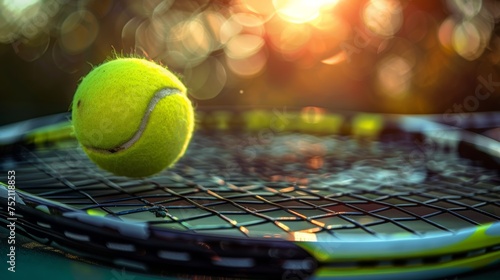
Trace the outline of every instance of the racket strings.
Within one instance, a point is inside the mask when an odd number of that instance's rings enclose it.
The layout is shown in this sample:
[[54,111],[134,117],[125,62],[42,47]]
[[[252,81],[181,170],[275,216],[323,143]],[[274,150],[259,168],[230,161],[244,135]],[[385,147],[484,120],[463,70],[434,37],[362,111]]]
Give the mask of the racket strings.
[[[66,198],[74,199],[75,191],[92,202],[91,203],[95,205],[104,211],[110,214],[114,214],[115,213],[106,206],[113,206],[117,204],[108,203],[108,205],[103,205],[96,200],[95,195],[81,187],[82,184],[79,184],[68,179],[73,177],[67,175],[68,170],[72,170],[76,168],[85,168],[89,164],[74,166],[75,161],[81,164],[80,159],[76,159],[74,155],[70,152],[47,155],[44,153],[47,151],[41,151],[37,153],[23,147],[23,155],[27,162],[33,166],[39,169],[40,172],[44,173],[50,177],[55,179],[68,188],[61,188],[49,189],[44,192],[38,193],[39,197]],[[100,177],[95,182],[100,182],[113,189],[112,193],[115,194],[115,191],[125,194],[130,195],[129,193],[113,182],[109,181],[103,175],[95,174]],[[142,198],[138,199],[144,204],[153,205]],[[30,186],[25,189],[30,190]],[[66,203],[71,204],[71,202]]]
[[270,141],[256,145],[245,141],[245,135],[232,135],[198,134],[194,139],[187,154],[176,167],[157,176],[142,180],[133,180],[104,173],[88,160],[75,141],[61,142],[62,147],[51,147],[23,151],[23,160],[17,160],[18,184],[25,191],[43,198],[54,200],[97,215],[111,215],[126,220],[147,222],[155,226],[197,232],[218,232],[237,236],[295,238],[315,238],[314,236],[328,236],[341,239],[352,234],[361,234],[366,237],[381,238],[385,235],[402,233],[419,236],[430,231],[453,231],[466,227],[500,220],[500,186],[497,175],[490,170],[474,165],[450,152],[433,155],[432,164],[410,166],[410,172],[397,166],[405,163],[404,158],[415,149],[415,144],[409,139],[374,142],[371,146],[358,145],[350,139],[339,137],[316,137],[298,134],[276,136]]

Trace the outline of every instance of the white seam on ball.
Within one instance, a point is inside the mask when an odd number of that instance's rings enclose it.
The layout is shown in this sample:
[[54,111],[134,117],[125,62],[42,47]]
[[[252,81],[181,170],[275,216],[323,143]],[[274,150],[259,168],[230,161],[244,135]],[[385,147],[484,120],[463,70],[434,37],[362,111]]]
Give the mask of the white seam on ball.
[[142,118],[139,127],[133,136],[128,140],[124,143],[114,148],[107,149],[103,149],[92,147],[85,146],[88,149],[96,152],[105,153],[115,153],[127,149],[133,145],[133,144],[139,140],[143,133],[149,120],[151,114],[158,103],[160,101],[164,98],[176,94],[181,94],[180,90],[176,88],[164,88],[159,90],[154,94],[147,107],[145,113]]

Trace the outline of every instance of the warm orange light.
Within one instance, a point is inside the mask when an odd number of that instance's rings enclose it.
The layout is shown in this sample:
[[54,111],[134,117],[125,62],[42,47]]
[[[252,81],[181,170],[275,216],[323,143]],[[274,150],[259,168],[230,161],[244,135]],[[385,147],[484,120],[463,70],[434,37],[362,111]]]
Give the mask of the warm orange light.
[[404,57],[392,55],[383,59],[377,67],[377,71],[378,85],[379,89],[384,96],[394,98],[396,99],[405,97],[410,92],[413,73],[413,65]]
[[293,232],[291,233],[293,242],[294,241],[307,241],[312,242],[317,241],[317,237],[315,233],[301,232],[296,231],[298,232]]
[[364,23],[368,29],[376,34],[386,37],[390,37],[395,35],[397,31],[401,28],[403,21],[403,8],[400,2],[395,0],[370,0],[365,7],[362,15]]
[[322,60],[321,62],[325,64],[331,65],[338,64],[342,62],[347,60],[347,54],[344,52],[340,52],[328,58]]
[[308,124],[314,124],[318,123],[323,120],[323,119],[325,115],[325,109],[317,107],[308,106],[308,107],[303,108],[301,111],[301,117],[302,121]]
[[273,4],[275,8],[278,15],[285,20],[289,22],[296,23],[300,24],[310,22],[318,18],[323,10],[329,9],[336,5],[340,0],[317,0],[313,1],[307,0],[273,0]]
[[313,156],[312,158],[308,159],[306,163],[309,168],[316,170],[322,168],[324,164],[324,158],[319,156]]

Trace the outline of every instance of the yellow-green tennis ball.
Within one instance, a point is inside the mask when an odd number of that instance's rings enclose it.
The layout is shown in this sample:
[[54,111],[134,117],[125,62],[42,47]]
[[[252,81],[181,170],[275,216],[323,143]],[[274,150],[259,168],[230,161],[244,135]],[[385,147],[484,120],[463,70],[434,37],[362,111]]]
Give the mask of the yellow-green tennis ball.
[[190,141],[194,125],[194,113],[191,103],[186,94],[186,88],[179,79],[165,68],[148,60],[136,58],[119,58],[105,63],[93,69],[80,83],[74,97],[72,108],[72,120],[76,137],[89,158],[102,168],[116,174],[131,177],[145,177],[159,172],[175,163],[184,153]]

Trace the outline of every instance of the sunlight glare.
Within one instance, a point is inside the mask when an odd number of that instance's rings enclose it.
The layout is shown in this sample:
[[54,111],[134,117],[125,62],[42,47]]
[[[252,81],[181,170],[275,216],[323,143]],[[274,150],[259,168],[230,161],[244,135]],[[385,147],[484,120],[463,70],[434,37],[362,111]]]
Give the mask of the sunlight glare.
[[285,20],[289,22],[300,24],[309,22],[314,20],[318,18],[321,14],[322,10],[330,9],[337,4],[339,0],[317,0],[313,1],[303,0],[273,0],[273,4],[279,16]]

